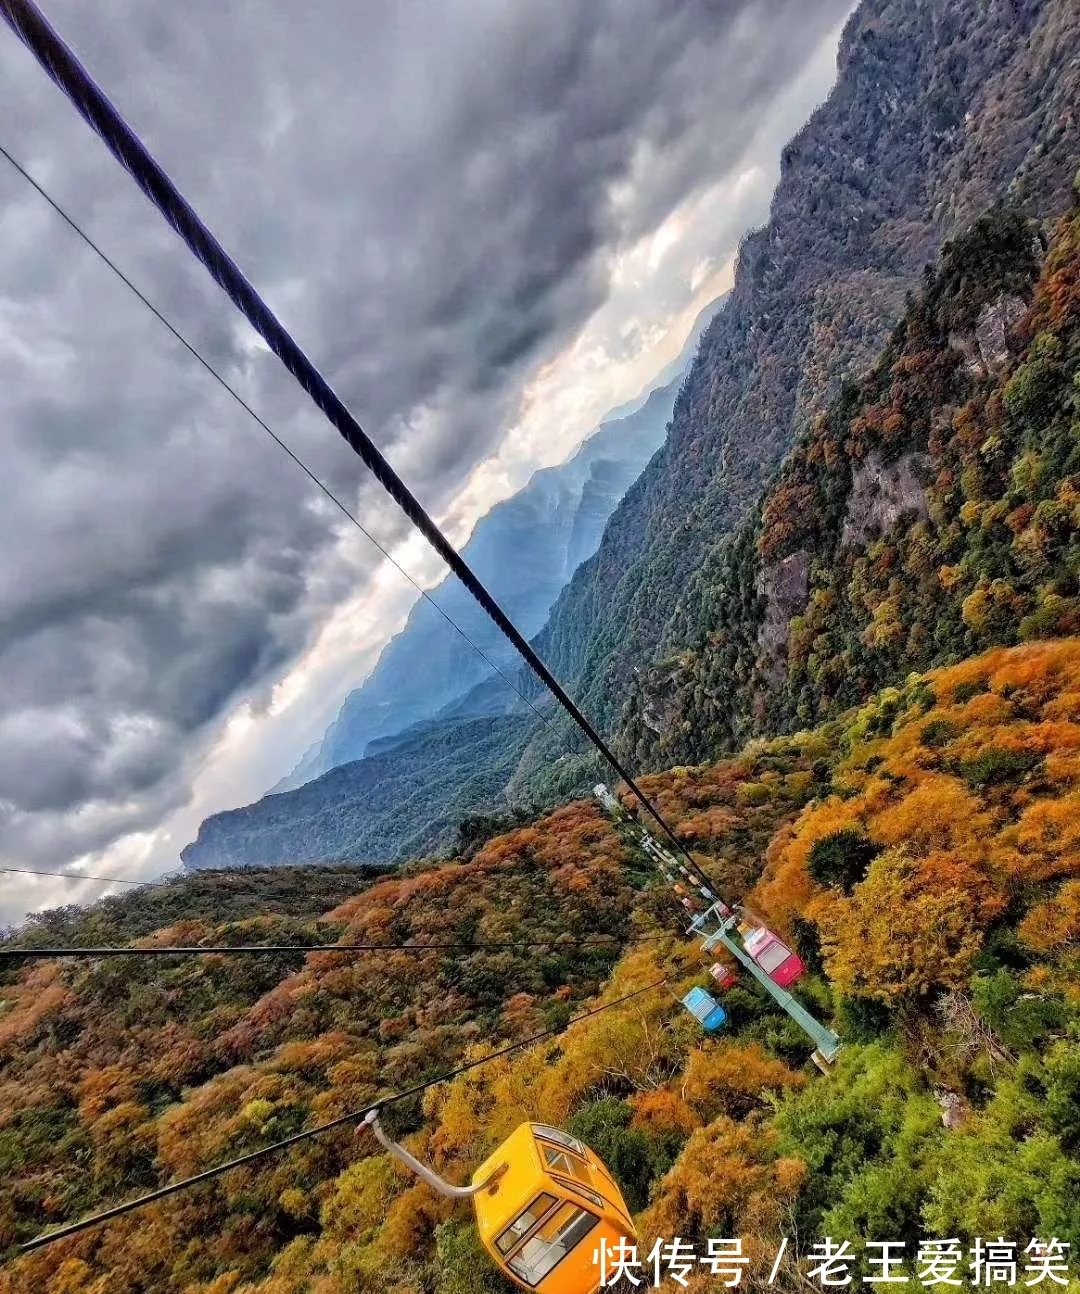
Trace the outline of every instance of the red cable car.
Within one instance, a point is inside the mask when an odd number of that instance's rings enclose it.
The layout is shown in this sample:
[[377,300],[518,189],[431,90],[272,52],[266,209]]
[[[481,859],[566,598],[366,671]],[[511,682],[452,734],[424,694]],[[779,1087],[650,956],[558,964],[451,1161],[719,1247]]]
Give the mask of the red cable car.
[[721,990],[727,989],[736,983],[738,977],[734,970],[719,961],[710,967],[710,973]]
[[787,988],[805,974],[805,967],[801,959],[772,932],[763,926],[752,930],[744,935],[743,943],[746,950],[752,958],[780,987]]

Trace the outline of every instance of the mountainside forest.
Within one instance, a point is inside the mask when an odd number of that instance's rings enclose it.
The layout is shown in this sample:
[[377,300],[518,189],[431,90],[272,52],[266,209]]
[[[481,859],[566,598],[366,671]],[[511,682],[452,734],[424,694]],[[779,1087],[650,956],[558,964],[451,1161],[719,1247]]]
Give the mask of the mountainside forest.
[[841,382],[870,364],[938,250],[998,200],[1008,197],[1031,216],[1047,216],[1066,209],[1080,148],[1080,33],[1072,0],[869,0],[858,7],[841,39],[838,81],[828,100],[787,146],[768,225],[743,242],[732,296],[703,337],[701,350],[677,401],[667,442],[612,517],[597,554],[576,573],[537,643],[559,678],[573,681],[589,712],[613,728],[635,667],[688,642],[697,632],[717,548],[745,518],[801,430],[829,405]]
[[[701,759],[731,751],[750,731],[770,731],[766,721],[747,724],[746,704],[810,718],[809,701],[773,702],[783,653],[758,670],[736,638],[759,632],[762,604],[734,611],[718,591],[727,571],[750,572],[746,533],[786,454],[827,415],[842,423],[854,385],[875,360],[945,242],[960,237],[999,200],[1041,225],[1067,209],[1080,151],[1080,32],[1072,0],[864,0],[850,20],[841,43],[837,84],[829,98],[785,150],[769,223],[743,242],[731,295],[707,329],[678,394],[667,439],[610,517],[597,552],[577,568],[533,642],[589,716],[631,757],[658,768],[669,758]],[[431,772],[441,788],[425,823],[375,817],[362,838],[341,827],[337,782],[326,785],[326,814],[317,812],[322,783],[310,784],[304,808],[330,859],[366,854],[373,862],[406,857],[415,846],[446,848],[452,837],[442,806],[481,807],[472,790],[501,783],[494,807],[501,812],[547,806],[587,789],[601,771],[560,713],[533,725],[527,739],[482,695],[464,715],[445,715],[440,726],[409,733],[401,768],[410,779],[430,744]],[[292,845],[268,840],[284,807],[271,798],[211,820],[186,855],[193,865],[264,861],[252,840],[284,857]],[[483,757],[459,760],[453,789],[445,784],[442,752],[462,719],[488,712],[489,737]],[[766,638],[784,633],[785,614],[803,614],[801,557],[776,570],[784,587],[774,599]],[[1033,250],[1018,262],[1005,313],[1024,303],[1041,255]],[[710,699],[735,690],[740,714],[729,722],[708,710]],[[856,676],[865,698],[902,655],[894,646],[889,663]],[[396,777],[392,759],[377,768],[338,769],[366,786],[373,775]],[[911,669],[950,659],[949,648],[934,655],[923,648],[912,654]],[[747,702],[747,669],[768,680]],[[537,683],[523,671],[518,686],[537,701]],[[934,392],[945,402],[959,398],[960,373],[953,389]],[[874,458],[858,494],[874,489]],[[736,598],[760,599],[755,585]],[[867,407],[882,396],[865,389]],[[786,690],[804,686],[796,674]]]
[[[350,1125],[23,1258],[12,1247],[46,1227],[354,1110],[547,1027],[665,977],[667,984],[550,1039],[392,1107],[392,1131],[452,1180],[460,1180],[524,1117],[565,1126],[606,1157],[636,1214],[641,1238],[744,1236],[748,1288],[761,1288],[781,1236],[796,1236],[796,1252],[773,1288],[800,1290],[811,1241],[822,1236],[904,1241],[912,1254],[920,1236],[1058,1238],[1080,1249],[1080,641],[1068,638],[999,649],[887,690],[858,711],[815,731],[756,744],[734,760],[649,776],[645,785],[730,902],[741,896],[799,948],[813,973],[797,991],[845,1040],[834,1074],[823,1078],[807,1064],[810,1043],[751,982],[725,992],[731,1027],[711,1040],[674,1001],[703,973],[671,891],[654,883],[642,855],[588,803],[573,804],[450,861],[352,881],[351,895],[337,899],[346,873],[321,868],[205,874],[77,912],[47,914],[7,941],[7,947],[133,939],[153,943],[551,941],[551,948],[459,953],[309,954],[31,963],[5,972],[0,1013],[0,1241],[8,1250],[0,1275],[3,1294],[352,1294],[356,1291],[508,1291],[480,1254],[467,1210],[410,1179]],[[147,934],[159,892],[171,917],[192,888],[191,915]],[[699,1272],[689,1288],[716,1288]]]
[[[6,949],[104,943],[495,943],[509,946],[465,952],[310,953],[7,963],[0,1000],[0,1292],[11,1294],[355,1294],[359,1291],[507,1291],[481,1254],[467,1211],[411,1180],[347,1126],[24,1257],[15,1246],[49,1227],[365,1106],[548,1027],[562,1033],[390,1107],[394,1135],[457,1181],[525,1117],[568,1127],[610,1163],[635,1214],[645,1253],[655,1237],[743,1236],[749,1289],[804,1289],[811,1245],[823,1235],[852,1241],[856,1275],[864,1239],[904,1241],[910,1258],[923,1236],[1057,1238],[1080,1251],[1080,642],[1076,634],[1077,376],[1080,371],[1080,209],[1036,243],[1023,217],[999,209],[948,249],[866,382],[827,414],[792,458],[754,536],[755,560],[783,562],[802,549],[831,553],[853,525],[879,525],[865,558],[907,593],[959,598],[959,612],[904,616],[910,633],[924,621],[966,658],[948,666],[902,674],[855,708],[824,687],[825,669],[772,694],[780,713],[812,689],[816,726],[750,743],[733,758],[650,774],[641,782],[729,904],[741,900],[797,948],[811,971],[796,992],[844,1041],[834,1073],[821,1077],[808,1062],[811,1043],[745,976],[723,995],[730,1026],[710,1039],[675,1001],[691,984],[708,982],[676,901],[634,841],[583,801],[508,831],[483,820],[463,824],[457,853],[379,874],[346,866],[203,873],[96,905],[41,915],[5,939]],[[883,474],[913,452],[908,419],[952,444],[950,474],[923,521],[893,530],[849,507],[864,458],[879,452]],[[937,385],[967,367],[951,420],[934,419]],[[866,398],[885,383],[901,397],[901,419],[868,416]],[[649,992],[577,1026],[575,1014],[653,984]],[[849,590],[858,559],[831,562],[828,589]],[[781,506],[786,494],[809,482],[829,506]],[[866,453],[836,451],[840,408]],[[771,1288],[765,1275],[784,1235],[796,1246]],[[980,329],[972,350],[966,328],[989,308],[1011,328]],[[798,616],[791,623],[787,677],[804,662]],[[941,579],[935,545],[948,539],[960,574]],[[873,673],[839,618],[854,664]],[[873,494],[893,511],[895,487]],[[702,1270],[688,1288],[715,1288]],[[891,426],[892,453],[874,438]]]
[[703,598],[697,645],[639,676],[623,715],[623,737],[638,761],[660,766],[735,747],[755,733],[792,730],[849,706],[910,671],[965,657],[993,643],[1013,643],[1080,631],[1077,399],[1078,321],[1075,291],[1080,245],[1080,221],[1075,213],[1055,227],[1046,252],[1039,226],[1012,208],[996,208],[945,249],[938,272],[927,276],[875,365],[862,380],[850,382],[799,442],[763,503],[702,572]]

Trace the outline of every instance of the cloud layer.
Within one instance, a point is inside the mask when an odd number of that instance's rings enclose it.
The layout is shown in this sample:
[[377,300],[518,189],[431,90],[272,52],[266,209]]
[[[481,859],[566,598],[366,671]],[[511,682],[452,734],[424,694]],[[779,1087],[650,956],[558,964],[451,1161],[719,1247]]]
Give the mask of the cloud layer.
[[[49,14],[430,509],[466,527],[520,468],[545,457],[543,420],[589,404],[558,377],[560,357],[579,386],[618,349],[644,351],[691,300],[689,253],[722,263],[764,198],[761,180],[791,127],[792,89],[850,5],[782,0],[412,0],[396,5],[320,0],[301,6],[195,1],[180,9],[115,0],[92,7],[56,0]],[[227,715],[245,698],[258,707],[346,605],[368,619],[353,635],[365,662],[405,605],[379,603],[374,553],[20,179],[0,160],[0,588],[0,851],[10,862],[54,866],[108,847],[132,831],[150,831],[185,801]],[[316,415],[6,30],[0,30],[0,117],[3,141],[386,543],[405,532],[353,457]],[[636,291],[654,307],[619,334],[610,311]],[[729,196],[725,215],[700,200],[710,190]],[[585,344],[582,329],[599,318],[606,330]]]

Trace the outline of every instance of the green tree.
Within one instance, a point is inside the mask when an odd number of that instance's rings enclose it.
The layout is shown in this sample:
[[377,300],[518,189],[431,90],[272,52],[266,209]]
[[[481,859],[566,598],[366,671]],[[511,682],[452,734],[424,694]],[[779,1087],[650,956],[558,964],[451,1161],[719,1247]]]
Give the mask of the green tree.
[[436,1254],[435,1258],[436,1286],[440,1294],[512,1294],[516,1287],[495,1268],[480,1242],[474,1225],[452,1219],[439,1225],[436,1231]]
[[847,893],[865,877],[870,864],[879,851],[877,847],[864,834],[853,828],[844,828],[820,839],[813,845],[808,858],[808,869],[812,878],[820,884],[828,886],[837,886]]
[[643,1208],[648,1200],[649,1186],[655,1174],[652,1148],[646,1134],[630,1127],[633,1110],[627,1102],[613,1098],[605,1098],[582,1107],[568,1122],[568,1131],[588,1145],[605,1163],[616,1179],[631,1210],[635,1212]]

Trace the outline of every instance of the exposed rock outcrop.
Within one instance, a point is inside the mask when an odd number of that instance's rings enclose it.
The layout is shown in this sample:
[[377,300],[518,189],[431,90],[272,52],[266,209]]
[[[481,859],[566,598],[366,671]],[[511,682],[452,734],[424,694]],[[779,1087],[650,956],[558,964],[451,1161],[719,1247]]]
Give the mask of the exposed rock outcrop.
[[1009,334],[1026,312],[1027,306],[1019,296],[1006,294],[983,307],[977,318],[973,333],[950,333],[949,344],[963,354],[968,371],[975,375],[982,375],[999,369],[1008,361],[1010,354]]
[[763,568],[758,581],[758,591],[765,597],[766,607],[758,638],[759,655],[759,669],[770,684],[781,682],[786,670],[786,653],[791,619],[802,611],[806,603],[809,586],[809,555],[806,550],[801,549]]
[[941,1118],[943,1126],[949,1131],[962,1126],[966,1119],[968,1112],[968,1106],[961,1095],[953,1091],[941,1088],[934,1088],[934,1096],[941,1108]]
[[872,451],[854,473],[851,493],[841,539],[841,547],[865,544],[891,528],[900,519],[913,521],[928,517],[926,493],[923,478],[929,467],[929,457],[920,453],[910,453],[885,466],[879,453]]
[[678,718],[681,689],[685,683],[686,653],[679,656],[657,664],[643,673],[638,670],[638,684],[640,688],[642,721],[654,733],[664,739],[672,730]]
[[975,330],[975,342],[983,371],[990,371],[1004,365],[1010,357],[1008,333],[1025,314],[1027,307],[1018,296],[1004,296],[997,301],[984,307],[977,319]]

